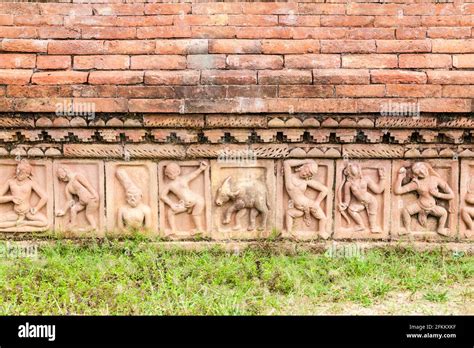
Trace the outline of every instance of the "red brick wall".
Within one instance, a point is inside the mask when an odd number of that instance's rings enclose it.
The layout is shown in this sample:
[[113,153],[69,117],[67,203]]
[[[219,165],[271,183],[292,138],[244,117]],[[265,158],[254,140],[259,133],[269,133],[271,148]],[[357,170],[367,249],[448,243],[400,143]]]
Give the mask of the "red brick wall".
[[55,112],[55,101],[63,99],[96,102],[96,112],[138,112],[225,113],[300,112],[355,113],[378,112],[389,99],[398,102],[419,102],[421,112],[471,112],[474,98],[474,2],[435,3],[431,1],[410,0],[353,2],[349,1],[266,3],[131,3],[123,4],[100,0],[110,4],[0,3],[0,112]]

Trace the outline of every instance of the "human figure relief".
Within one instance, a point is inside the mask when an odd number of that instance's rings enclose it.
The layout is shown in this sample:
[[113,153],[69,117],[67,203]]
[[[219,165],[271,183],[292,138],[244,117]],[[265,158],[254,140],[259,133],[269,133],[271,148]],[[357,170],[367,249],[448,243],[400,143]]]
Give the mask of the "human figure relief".
[[[32,227],[47,228],[48,224],[47,217],[39,212],[46,204],[48,200],[48,196],[38,183],[33,180],[32,175],[32,167],[25,158],[17,164],[15,176],[7,181],[0,189],[0,203],[5,203],[12,202],[14,211],[0,215],[0,228],[23,227]],[[32,206],[31,201],[33,192],[37,194],[40,199],[36,205]],[[10,191],[10,195],[6,194]]]
[[365,210],[367,212],[370,232],[375,233],[380,233],[383,231],[377,223],[378,203],[376,197],[371,193],[379,194],[384,192],[385,180],[385,173],[384,168],[378,168],[379,182],[375,183],[370,177],[363,175],[361,166],[356,163],[348,163],[343,172],[344,179],[338,189],[339,211],[350,226],[351,222],[346,212],[348,212],[350,216],[356,224],[355,231],[360,232],[365,230],[363,219],[360,213]]
[[59,167],[56,174],[59,180],[66,183],[65,192],[67,203],[66,208],[57,211],[56,216],[60,217],[66,215],[70,210],[69,228],[75,228],[77,225],[77,214],[85,209],[85,215],[91,230],[97,229],[97,224],[95,214],[99,206],[99,196],[97,192],[88,181],[85,176],[79,173],[74,173],[65,167]]
[[141,189],[134,184],[127,173],[124,169],[117,169],[116,175],[121,183],[125,190],[127,204],[122,206],[118,210],[117,224],[120,230],[131,229],[151,229],[151,211],[150,207],[142,202],[143,196]]
[[469,181],[469,185],[464,200],[468,205],[463,207],[461,210],[461,216],[463,220],[466,225],[468,232],[467,230],[468,237],[474,233],[474,225],[473,221],[474,215],[474,179],[471,177]]
[[[167,216],[172,232],[175,233],[176,231],[175,215],[177,215],[185,212],[191,215],[193,221],[196,229],[196,232],[203,231],[202,218],[202,214],[204,210],[205,204],[204,198],[200,195],[192,191],[189,186],[190,182],[195,179],[207,168],[207,164],[205,162],[201,162],[199,168],[190,173],[181,175],[181,167],[176,163],[170,163],[165,167],[164,172],[165,175],[169,180],[164,186],[160,195],[160,199],[169,206]],[[176,203],[168,196],[170,192],[177,196],[180,202]]]
[[[316,162],[310,159],[300,160],[295,159],[284,161],[284,173],[285,187],[289,197],[288,208],[286,212],[286,228],[289,233],[293,228],[293,222],[295,218],[303,217],[303,220],[308,227],[311,223],[311,216],[320,221],[318,232],[321,237],[325,238],[329,237],[326,227],[327,218],[320,205],[329,192],[328,188],[314,178],[318,171],[318,166]],[[315,200],[312,200],[304,194],[309,187],[319,192]],[[295,172],[292,171],[295,166]]]
[[437,204],[436,199],[449,200],[449,213],[453,213],[453,205],[454,193],[450,187],[428,163],[418,162],[411,166],[413,177],[408,184],[402,185],[402,181],[406,176],[406,167],[401,167],[397,177],[394,189],[394,194],[401,195],[411,192],[417,192],[418,198],[416,202],[402,209],[402,220],[406,230],[399,233],[402,234],[407,234],[411,232],[411,216],[418,213],[418,221],[422,227],[426,225],[428,215],[433,215],[439,219],[438,224],[437,233],[447,236],[448,232],[446,225],[448,215],[448,211],[443,207]]

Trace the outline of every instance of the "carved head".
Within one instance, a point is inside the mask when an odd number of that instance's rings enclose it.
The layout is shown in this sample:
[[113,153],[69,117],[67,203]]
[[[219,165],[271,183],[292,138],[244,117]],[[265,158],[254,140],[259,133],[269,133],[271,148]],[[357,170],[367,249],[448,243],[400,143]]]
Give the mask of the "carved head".
[[69,173],[68,169],[64,167],[59,167],[57,171],[57,176],[60,181],[68,182],[70,180]]
[[164,173],[170,180],[174,180],[175,179],[181,174],[181,170],[180,166],[176,163],[173,162],[166,165],[164,172]]
[[307,179],[309,179],[316,175],[318,171],[318,165],[314,162],[310,163],[308,163],[301,166],[298,170],[300,178]]
[[135,188],[128,189],[126,192],[126,200],[129,205],[134,208],[138,206],[141,202],[143,197],[141,190],[135,187]]
[[216,197],[215,202],[217,206],[221,206],[230,200],[233,200],[239,194],[239,190],[233,191],[232,190],[232,185],[231,178],[230,176],[226,178],[222,184],[218,189],[216,193]]
[[32,176],[32,167],[26,159],[22,159],[18,164],[16,168],[15,178],[21,181],[22,181]]
[[349,163],[344,171],[344,174],[352,178],[356,178],[361,177],[362,173],[362,171],[360,165],[356,163]]
[[415,177],[422,179],[428,177],[430,172],[428,167],[425,163],[421,162],[418,162],[412,165],[412,171]]

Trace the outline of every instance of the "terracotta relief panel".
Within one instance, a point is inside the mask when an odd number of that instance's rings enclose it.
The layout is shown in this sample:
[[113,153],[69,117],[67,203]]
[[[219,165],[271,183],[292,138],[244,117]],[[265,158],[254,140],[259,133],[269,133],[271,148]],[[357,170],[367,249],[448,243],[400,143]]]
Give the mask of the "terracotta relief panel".
[[45,231],[53,228],[53,204],[52,167],[50,161],[30,161],[26,159],[17,160],[0,160],[0,232],[36,232]]
[[333,190],[334,166],[334,161],[321,159],[289,159],[279,163],[278,192],[279,211],[277,215],[278,223],[282,232],[282,237],[303,240],[308,240],[320,238],[326,239],[331,236],[332,230]]
[[84,160],[58,160],[53,163],[54,187],[55,217],[55,230],[60,232],[65,235],[73,237],[82,236],[88,237],[93,236],[103,236],[105,228],[105,214],[104,207],[105,203],[104,188],[104,164],[102,161]]
[[420,161],[394,161],[392,168],[392,226],[391,230],[393,237],[424,239],[437,239],[449,237],[456,237],[459,213],[457,192],[458,184],[458,161],[448,160],[422,160]]
[[269,237],[275,225],[275,206],[276,186],[274,162],[270,160],[253,160],[245,163],[221,160],[211,160],[212,223],[212,239],[256,239]]
[[335,226],[334,239],[388,239],[390,230],[390,195],[391,173],[391,161],[387,160],[338,160],[336,165],[335,208]]
[[107,232],[113,234],[129,234],[135,231],[150,235],[157,235],[158,229],[158,208],[157,173],[156,164],[152,162],[140,161],[133,161],[129,162],[106,162],[107,223]]
[[209,162],[204,161],[162,161],[158,163],[159,191],[160,230],[165,237],[170,238],[176,238],[180,239],[201,236],[205,236],[211,225],[210,218],[210,209],[211,199],[210,195]]
[[463,239],[474,239],[474,169],[474,160],[463,160],[461,163],[461,174],[460,197],[460,214],[461,218],[459,232],[459,237]]

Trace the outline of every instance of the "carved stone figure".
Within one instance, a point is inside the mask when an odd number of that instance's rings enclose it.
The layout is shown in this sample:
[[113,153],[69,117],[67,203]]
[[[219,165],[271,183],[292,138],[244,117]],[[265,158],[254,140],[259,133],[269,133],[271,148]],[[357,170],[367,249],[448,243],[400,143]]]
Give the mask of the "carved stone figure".
[[61,209],[56,212],[56,216],[60,217],[66,215],[69,210],[70,214],[69,224],[68,228],[73,229],[77,227],[77,214],[82,211],[85,211],[85,216],[91,230],[97,229],[96,212],[99,206],[99,194],[89,182],[85,176],[79,173],[72,172],[69,168],[63,166],[58,168],[56,174],[59,180],[66,183],[65,192],[67,203],[66,209]]
[[231,200],[231,204],[224,213],[223,224],[228,224],[231,222],[232,214],[236,212],[236,223],[232,229],[237,230],[241,229],[239,222],[240,218],[245,214],[247,209],[250,210],[249,217],[249,224],[247,230],[252,232],[256,227],[256,217],[261,213],[262,221],[259,230],[266,230],[267,217],[270,208],[266,184],[258,180],[248,180],[239,179],[234,183],[230,175],[223,182],[221,186],[217,190],[215,202],[217,206],[222,206]]
[[[17,165],[15,174],[13,178],[7,180],[0,188],[0,204],[13,202],[13,211],[0,215],[0,228],[25,227],[48,228],[48,219],[39,211],[47,204],[48,198],[46,193],[36,181],[32,178],[32,167],[26,159],[22,159]],[[41,198],[36,205],[32,206],[31,200],[34,192]]]
[[[438,224],[437,233],[441,235],[447,236],[449,231],[446,227],[449,212],[454,214],[454,192],[448,184],[428,163],[422,162],[418,162],[411,165],[412,177],[407,184],[401,185],[407,174],[406,167],[401,167],[398,173],[395,184],[394,191],[395,195],[402,195],[411,192],[417,192],[417,198],[416,202],[402,208],[402,220],[406,230],[398,233],[400,234],[407,234],[411,232],[411,216],[418,213],[418,221],[421,226],[426,226],[428,214],[438,218]],[[449,211],[437,203],[437,199],[445,200],[449,201]]]
[[[318,171],[318,166],[316,162],[310,159],[300,160],[288,160],[284,161],[284,177],[285,187],[289,197],[288,206],[285,216],[286,218],[286,228],[289,233],[293,230],[293,219],[302,217],[306,225],[310,226],[312,217],[319,221],[319,228],[318,232],[321,237],[328,238],[329,234],[326,230],[326,224],[327,218],[320,206],[322,202],[328,194],[329,190],[325,185],[314,179]],[[309,187],[319,192],[315,200],[312,200],[304,194]],[[297,167],[294,172],[293,167]]]
[[469,180],[469,186],[468,184],[466,195],[465,193],[464,200],[467,205],[461,209],[461,216],[465,224],[467,229],[466,233],[468,237],[474,234],[474,224],[473,220],[474,216],[474,180],[471,176]]
[[140,188],[134,184],[124,169],[117,169],[116,175],[125,190],[126,196],[126,204],[118,208],[117,225],[121,230],[130,229],[150,229],[152,225],[151,220],[151,211],[150,207],[142,202],[143,194]]
[[[168,222],[174,234],[176,230],[175,216],[182,213],[186,213],[191,215],[197,232],[202,232],[203,230],[202,217],[205,206],[205,201],[202,196],[192,191],[189,186],[190,182],[198,177],[207,167],[207,163],[201,161],[199,168],[188,174],[181,174],[181,168],[175,161],[167,164],[164,170],[164,174],[169,180],[163,187],[159,198],[169,206],[167,213]],[[170,191],[180,200],[176,204],[169,196]]]
[[379,182],[375,183],[370,177],[363,175],[361,166],[357,163],[349,162],[343,171],[344,179],[338,189],[338,196],[339,204],[338,208],[342,216],[350,226],[351,222],[350,217],[356,224],[355,230],[358,232],[366,230],[361,213],[365,210],[368,216],[369,228],[371,233],[381,233],[382,229],[377,222],[377,215],[379,209],[377,199],[373,194],[380,194],[384,192],[386,176],[384,167],[378,168]]

